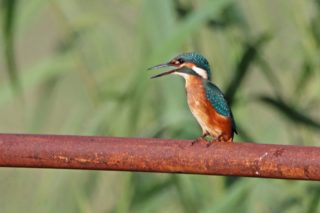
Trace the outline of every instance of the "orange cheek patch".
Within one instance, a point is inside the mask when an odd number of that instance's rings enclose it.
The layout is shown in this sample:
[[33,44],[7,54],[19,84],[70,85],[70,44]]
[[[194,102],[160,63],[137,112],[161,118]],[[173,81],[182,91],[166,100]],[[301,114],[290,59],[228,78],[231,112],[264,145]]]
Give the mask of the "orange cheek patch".
[[182,65],[184,66],[191,69],[195,66],[193,63],[189,63],[187,62]]

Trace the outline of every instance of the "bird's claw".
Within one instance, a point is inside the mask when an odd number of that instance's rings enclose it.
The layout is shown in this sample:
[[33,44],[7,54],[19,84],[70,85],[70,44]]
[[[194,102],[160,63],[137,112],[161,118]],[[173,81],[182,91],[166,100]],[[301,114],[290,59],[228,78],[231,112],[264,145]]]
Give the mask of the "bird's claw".
[[202,140],[201,136],[200,138],[198,138],[194,140],[191,142],[191,146],[192,146],[197,143],[201,141],[199,140]]
[[213,138],[209,141],[208,142],[206,146],[207,148],[211,146],[211,145],[217,141],[218,143],[220,141],[219,138]]
[[218,137],[214,137],[210,136],[211,138],[210,140],[206,140],[206,137],[210,134],[206,133],[204,134],[191,142],[191,146],[192,146],[197,143],[201,141],[205,141],[207,142],[206,146],[207,148],[211,146],[215,141],[220,142],[221,140],[220,136]]
[[211,141],[212,142],[207,142],[206,146],[207,148],[211,146],[213,142]]
[[196,143],[200,142],[201,141],[206,141],[206,139],[205,139],[209,134],[208,133],[204,133],[204,134],[193,141],[191,142],[191,146],[192,146]]

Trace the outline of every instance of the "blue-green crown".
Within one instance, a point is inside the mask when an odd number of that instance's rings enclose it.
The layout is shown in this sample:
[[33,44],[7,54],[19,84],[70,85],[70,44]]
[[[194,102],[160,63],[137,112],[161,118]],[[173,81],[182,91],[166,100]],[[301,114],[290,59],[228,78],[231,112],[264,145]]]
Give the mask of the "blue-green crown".
[[210,66],[206,58],[200,54],[195,52],[189,52],[187,53],[183,53],[177,56],[176,59],[180,58],[187,62],[190,62],[194,64],[198,67],[203,69],[207,72],[208,78],[210,81],[211,79],[211,73]]

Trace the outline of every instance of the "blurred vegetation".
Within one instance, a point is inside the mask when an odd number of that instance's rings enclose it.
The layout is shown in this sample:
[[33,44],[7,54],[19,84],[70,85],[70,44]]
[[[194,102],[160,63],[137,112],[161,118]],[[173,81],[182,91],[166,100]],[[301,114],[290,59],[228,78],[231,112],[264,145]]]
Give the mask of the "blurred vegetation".
[[[225,93],[232,106],[240,133],[235,139],[261,143],[318,145],[320,122],[320,0],[300,1],[241,1],[227,0],[205,1],[176,0],[82,1],[2,0],[0,4],[0,73],[1,77],[0,92],[1,132],[124,136],[129,137],[196,138],[201,132],[187,107],[182,80],[176,77],[169,77],[157,80],[150,80],[151,73],[145,70],[149,66],[166,61],[180,52],[199,51],[208,58],[213,68],[213,80]],[[319,212],[320,187],[316,182],[268,180],[248,178],[233,178],[187,175],[150,174],[115,172],[74,171],[21,169],[0,169],[0,212],[164,212]]]

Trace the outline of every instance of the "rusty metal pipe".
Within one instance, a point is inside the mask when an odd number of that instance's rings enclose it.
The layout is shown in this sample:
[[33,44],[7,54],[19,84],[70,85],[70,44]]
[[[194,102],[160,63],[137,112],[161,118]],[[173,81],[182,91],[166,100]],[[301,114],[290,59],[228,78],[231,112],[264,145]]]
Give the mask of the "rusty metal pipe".
[[7,167],[55,168],[72,169],[112,170],[150,172],[181,173],[219,175],[244,176],[270,178],[314,180],[320,180],[320,148],[288,145],[272,145],[245,143],[226,143],[216,142],[207,148],[205,141],[191,145],[191,141],[185,140],[174,140],[154,139],[81,136],[35,135],[4,134],[0,134],[0,167]]

